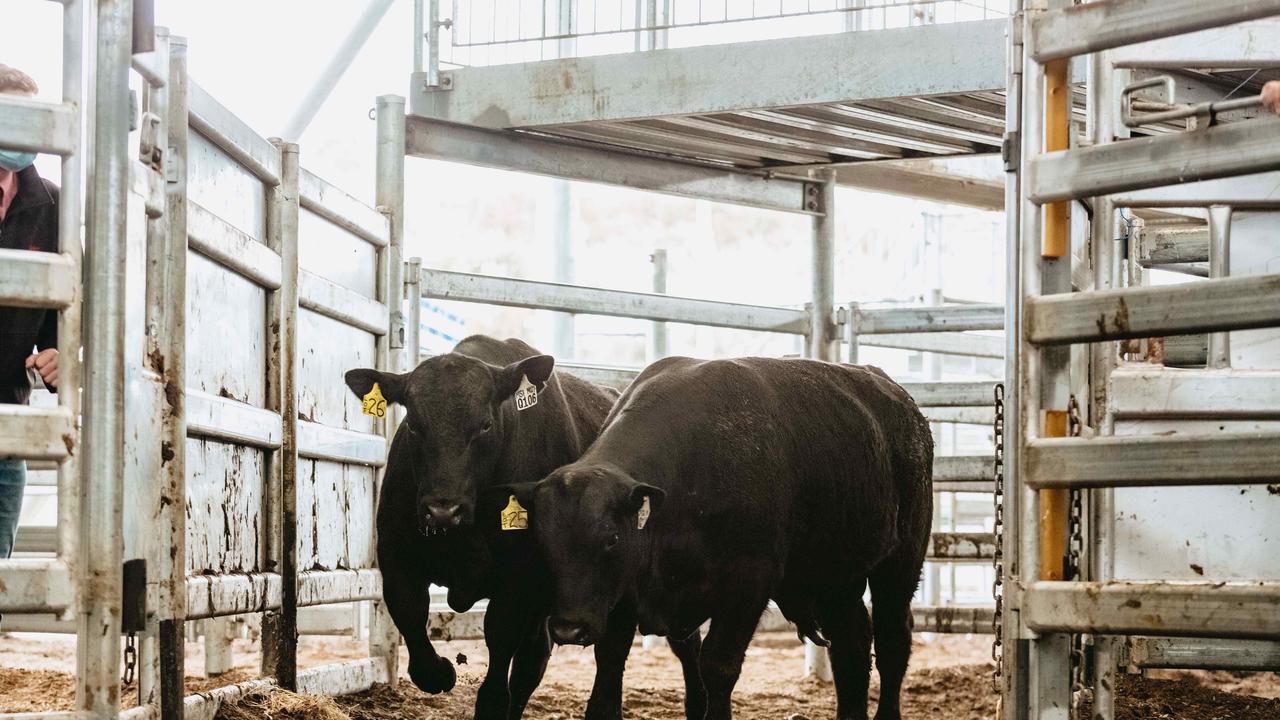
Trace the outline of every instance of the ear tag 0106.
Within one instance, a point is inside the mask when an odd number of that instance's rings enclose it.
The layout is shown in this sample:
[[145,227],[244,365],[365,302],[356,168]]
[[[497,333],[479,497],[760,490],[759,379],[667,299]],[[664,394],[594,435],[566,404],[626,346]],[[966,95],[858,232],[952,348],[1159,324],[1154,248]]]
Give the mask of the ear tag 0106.
[[382,394],[378,383],[374,383],[370,391],[362,397],[362,410],[363,414],[379,418],[385,417],[387,401]]
[[651,509],[650,506],[650,498],[646,496],[642,499],[642,504],[637,516],[637,529],[643,530],[650,516]]
[[514,495],[511,495],[507,506],[500,512],[500,528],[505,531],[523,530],[527,530],[528,526],[528,513],[520,504]]
[[522,376],[521,384],[515,394],[515,401],[517,410],[522,411],[530,408],[536,405],[538,400],[537,393],[537,388],[529,380],[527,376]]

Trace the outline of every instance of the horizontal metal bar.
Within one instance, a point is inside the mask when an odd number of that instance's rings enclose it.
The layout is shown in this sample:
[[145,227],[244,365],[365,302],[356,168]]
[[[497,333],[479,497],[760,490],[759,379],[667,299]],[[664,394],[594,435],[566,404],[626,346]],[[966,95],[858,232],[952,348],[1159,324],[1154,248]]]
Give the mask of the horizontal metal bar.
[[70,571],[66,564],[60,560],[0,560],[0,585],[4,590],[0,595],[0,613],[62,613],[72,608],[75,596],[75,590]]
[[557,361],[556,368],[562,370],[582,379],[596,384],[614,388],[620,391],[632,382],[639,373],[640,369],[582,363]]
[[1182,669],[1219,669],[1253,671],[1280,671],[1280,640],[1236,640],[1205,638],[1176,638],[1132,637],[1126,639],[1121,666],[1134,666],[1143,668]]
[[1208,336],[1204,334],[1191,334],[1165,337],[1163,358],[1165,367],[1176,368],[1204,368],[1207,363]]
[[362,692],[377,683],[384,683],[388,681],[385,665],[370,658],[363,658],[329,665],[299,670],[297,677],[298,693],[333,695],[345,695]]
[[933,486],[933,492],[962,492],[991,493],[994,491],[993,480],[989,479],[978,479],[947,481],[934,481]]
[[232,399],[220,397],[196,390],[188,389],[186,393],[186,411],[187,433],[189,437],[200,437],[222,442],[246,445],[264,449],[276,449],[280,447],[282,430],[280,417],[276,413]]
[[805,194],[812,184],[787,178],[768,178],[760,175],[543,138],[534,135],[464,126],[409,116],[406,120],[406,154],[413,156],[573,180],[610,185],[779,211],[817,214],[816,197]]
[[4,619],[4,629],[6,633],[13,632],[63,634],[75,634],[77,630],[74,616],[64,617],[50,613],[9,613]]
[[933,532],[931,537],[926,557],[932,560],[949,560],[954,561],[991,559],[994,554],[995,541],[993,533]]
[[0,720],[90,720],[94,717],[93,713],[86,711],[39,711],[35,712],[13,713],[0,713]]
[[41,526],[22,525],[18,527],[12,551],[20,553],[56,553],[58,548],[58,534],[56,526]]
[[1028,192],[1032,201],[1040,204],[1063,200],[1097,196],[1155,187],[1274,170],[1280,163],[1280,117],[1262,117],[1190,132],[1166,134],[1049,153],[1031,159],[1027,171]]
[[873,334],[948,332],[974,330],[1000,330],[1004,328],[1004,307],[999,305],[970,305],[953,306],[858,309],[857,328],[858,335]]
[[859,346],[890,348],[915,351],[999,359],[1004,357],[1005,342],[1004,337],[966,333],[916,333],[858,336]]
[[1267,17],[1280,13],[1280,0],[1217,0],[1211,3],[1200,0],[1110,0],[1031,14],[1027,48],[1034,59],[1041,63],[1056,59],[1100,51]]
[[78,134],[78,116],[75,108],[67,105],[42,103],[11,95],[0,96],[0,147],[15,150],[40,153],[47,153],[65,156],[75,151]]
[[1214,205],[1228,205],[1237,210],[1280,210],[1280,171],[1259,173],[1122,192],[1111,197],[1117,207],[1146,208],[1202,208]]
[[1021,602],[1023,619],[1032,630],[1043,633],[1076,632],[1167,636],[1274,639],[1280,636],[1280,583],[1262,582],[1175,583],[1171,582],[1096,582],[1082,583],[1041,581],[1033,583],[1024,589]]
[[58,253],[11,249],[0,249],[0,307],[42,308],[61,309],[68,307],[77,297],[79,285],[79,273],[70,256]]
[[1091,438],[1043,438],[1030,441],[1025,449],[1026,484],[1034,488],[1129,487],[1181,485],[1259,484],[1280,482],[1280,432],[1198,434],[1177,434],[1154,436],[1103,436]]
[[1146,367],[1130,368],[1122,366],[1111,373],[1109,381],[1110,406],[1116,419],[1247,419],[1267,420],[1280,419],[1280,371],[1218,370],[1170,370]]
[[547,126],[851,102],[870,99],[947,94],[1003,89],[1006,83],[1003,43],[1008,20],[993,20],[912,27],[864,33],[837,33],[632,53],[464,68],[440,72],[442,81],[450,83],[449,90],[426,89],[424,72],[412,75],[411,111],[414,115],[494,128]]
[[1004,210],[1003,179],[994,180],[950,172],[935,161],[912,160],[897,162],[867,162],[842,165],[835,168],[837,185],[977,208],[992,211]]
[[1025,313],[1029,341],[1036,344],[1058,344],[1271,327],[1280,325],[1280,274],[1208,280],[1171,285],[1059,294],[1028,298]]
[[159,89],[165,87],[168,79],[156,68],[157,60],[156,51],[149,52],[133,54],[131,58],[131,67],[136,72],[153,88]]
[[279,289],[281,282],[281,264],[279,255],[262,243],[222,219],[197,203],[189,202],[187,229],[190,249],[200,253],[268,290]]
[[78,433],[69,409],[61,406],[53,407],[34,407],[10,404],[0,404],[0,458],[7,459],[48,460],[60,461],[76,451],[78,440]]
[[994,387],[997,381],[965,381],[961,382],[908,382],[899,384],[914,398],[917,405],[923,407],[992,406],[994,401]]
[[1193,68],[1202,70],[1247,68],[1280,66],[1280,47],[1271,41],[1280,31],[1280,19],[1267,19],[1203,30],[1192,34],[1159,39],[1116,49],[1107,58],[1118,68],[1144,68],[1174,70]]
[[959,481],[978,481],[991,483],[993,475],[993,460],[991,456],[980,455],[978,456],[935,456],[933,463],[933,478],[934,482]]
[[1187,227],[1179,226],[1169,227],[1153,226],[1145,229],[1141,235],[1140,255],[1139,260],[1146,267],[1183,263],[1209,262],[1209,235],[1207,227]]
[[389,311],[385,305],[309,271],[301,269],[298,280],[298,293],[300,307],[313,311],[343,323],[376,335],[386,335],[389,325]]
[[[266,611],[280,608],[282,584],[279,573],[248,573],[250,574],[207,575],[188,577],[186,584],[188,620],[221,617]],[[380,573],[373,569],[353,570],[313,570],[299,573],[298,602],[300,607],[334,604],[377,599],[381,597],[382,582]]]
[[375,569],[307,571],[299,573],[298,607],[307,607],[360,601],[381,599],[382,587],[382,579],[379,571]]
[[928,407],[921,409],[925,417],[929,422],[939,422],[990,426],[994,419],[994,412],[993,407],[981,406],[973,407]]
[[387,450],[387,442],[382,436],[328,426],[308,421],[298,421],[298,456],[312,459],[379,467],[384,464]]
[[803,310],[738,304],[697,299],[469,274],[424,268],[421,279],[422,295],[429,298],[600,315],[794,334],[805,334],[808,329],[808,313]]
[[989,607],[939,606],[912,606],[913,622],[912,632],[928,632],[950,634],[992,634],[993,628],[994,609]]
[[281,162],[280,153],[268,140],[261,137],[241,119],[220,103],[194,82],[189,82],[189,120],[192,127],[211,141],[229,156],[249,170],[262,181],[272,186],[279,184]]
[[384,247],[388,244],[389,224],[386,216],[358,200],[344,191],[307,170],[301,169],[299,179],[299,190],[301,207],[346,230],[356,236],[378,247]]

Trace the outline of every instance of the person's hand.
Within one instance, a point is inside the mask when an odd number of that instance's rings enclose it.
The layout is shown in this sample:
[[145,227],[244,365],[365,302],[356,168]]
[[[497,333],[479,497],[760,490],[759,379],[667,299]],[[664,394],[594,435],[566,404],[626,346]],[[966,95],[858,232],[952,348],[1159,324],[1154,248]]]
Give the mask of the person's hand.
[[56,388],[58,384],[58,353],[56,349],[48,348],[28,357],[24,363],[27,368],[36,370],[48,388]]
[[1263,104],[1268,110],[1277,115],[1280,115],[1280,81],[1274,80],[1265,84],[1261,93]]

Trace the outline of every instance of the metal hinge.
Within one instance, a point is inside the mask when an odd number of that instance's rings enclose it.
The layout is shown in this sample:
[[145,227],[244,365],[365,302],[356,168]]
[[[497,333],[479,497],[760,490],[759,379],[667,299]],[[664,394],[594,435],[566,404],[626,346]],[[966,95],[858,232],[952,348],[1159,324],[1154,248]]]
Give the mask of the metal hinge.
[[1005,172],[1017,172],[1020,162],[1020,132],[1016,131],[1011,131],[1006,133],[1002,141],[1001,150],[1001,155]]

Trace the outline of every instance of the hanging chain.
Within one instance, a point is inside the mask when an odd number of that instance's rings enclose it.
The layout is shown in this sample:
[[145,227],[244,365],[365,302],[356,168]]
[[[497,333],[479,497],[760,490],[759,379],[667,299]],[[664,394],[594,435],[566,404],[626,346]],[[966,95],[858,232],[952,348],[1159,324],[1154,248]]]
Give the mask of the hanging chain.
[[127,634],[124,652],[124,670],[122,680],[123,684],[127,686],[132,684],[134,680],[136,671],[137,661],[136,633],[131,632]]
[[992,594],[994,602],[994,611],[992,623],[993,637],[991,656],[995,666],[992,678],[993,688],[997,694],[1002,694],[1002,681],[1004,669],[1003,624],[1003,576],[1004,570],[1003,553],[1004,505],[1004,480],[1004,426],[1005,420],[1004,383],[997,383],[994,387],[994,412],[993,429],[994,439],[993,484],[994,511],[993,532],[994,537]]
[[[1082,567],[1083,547],[1082,522],[1083,510],[1083,491],[1073,488],[1069,493],[1068,537],[1065,579],[1078,581],[1083,579]],[[1079,717],[1080,705],[1084,697],[1085,683],[1085,658],[1084,635],[1074,633],[1071,637],[1071,679],[1072,689],[1071,712],[1073,717]],[[1079,437],[1082,429],[1079,404],[1075,396],[1071,394],[1068,405],[1068,436]]]

